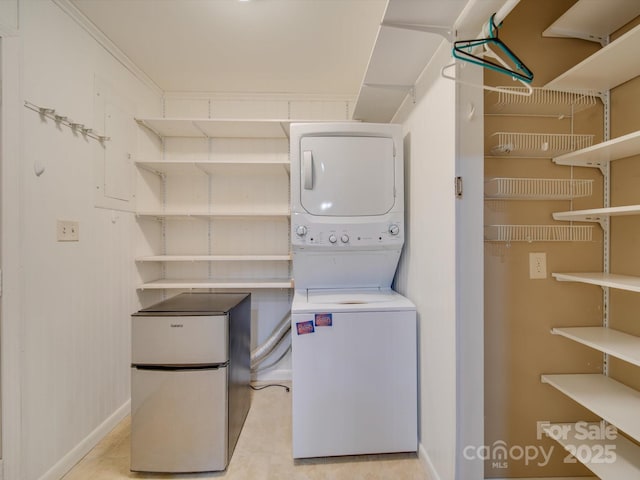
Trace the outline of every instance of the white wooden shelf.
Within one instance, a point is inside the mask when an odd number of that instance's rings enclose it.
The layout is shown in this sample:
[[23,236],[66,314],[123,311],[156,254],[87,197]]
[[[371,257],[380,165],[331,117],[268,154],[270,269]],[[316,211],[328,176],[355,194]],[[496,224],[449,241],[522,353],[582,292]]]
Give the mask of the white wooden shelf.
[[561,90],[595,90],[605,92],[631,79],[640,75],[640,64],[637,60],[638,52],[640,45],[640,24],[617,39],[547,84],[545,88]]
[[560,281],[577,282],[629,291],[640,292],[640,277],[598,272],[589,272],[587,273],[552,273],[553,277]]
[[554,328],[550,331],[554,334],[562,336],[635,365],[640,367],[640,338],[629,334],[605,327],[570,327],[566,328]]
[[591,196],[593,189],[593,180],[583,179],[553,179],[531,178],[503,178],[492,178],[485,181],[485,199],[492,199],[519,200],[567,200],[580,197]]
[[[562,424],[551,424],[542,427],[547,435],[558,442],[568,451],[576,454],[576,459],[603,480],[616,480],[640,478],[640,447],[619,434],[614,440],[605,439],[601,440],[589,439],[583,439],[584,435],[575,429],[575,424],[564,423]],[[600,424],[594,423],[584,426],[598,432],[597,428],[601,428]],[[613,452],[614,462],[606,462],[607,456],[606,451]],[[561,432],[570,432],[564,437]],[[579,452],[577,449],[584,445]]]
[[484,227],[484,237],[485,241],[494,242],[544,242],[567,241],[591,241],[593,228],[589,226],[557,225],[488,225]]
[[138,118],[137,122],[151,130],[159,137],[194,137],[217,138],[288,138],[290,124],[296,122],[304,122],[304,120],[276,119],[223,119],[189,118]]
[[508,92],[523,93],[529,89],[522,87],[501,86],[502,91],[498,92],[488,91],[487,107],[484,114],[493,115],[538,116],[561,118],[570,118],[576,113],[596,105],[599,97],[596,91],[570,92],[560,91],[537,87],[533,87],[533,93],[528,96],[508,93]]
[[156,255],[144,256],[136,258],[136,262],[214,262],[237,261],[247,262],[268,261],[291,261],[291,254],[287,254],[285,255]]
[[636,17],[640,14],[640,2],[625,0],[589,1],[581,0],[576,3],[542,33],[543,37],[563,37],[583,39],[602,43],[612,33]]
[[195,162],[179,161],[137,161],[136,165],[141,168],[158,175],[186,174],[199,173],[210,174],[217,173],[226,168],[245,168],[254,174],[259,174],[266,168],[282,167],[289,172],[290,163],[288,159],[287,160],[265,161],[241,161],[233,162],[211,161],[199,161]]
[[293,282],[289,279],[246,279],[242,280],[190,279],[161,279],[144,283],[138,286],[138,290],[159,289],[271,289],[292,288]]
[[603,419],[619,428],[635,439],[640,441],[640,392],[601,374],[557,374],[555,375],[542,375],[541,379],[543,383],[547,383]]
[[496,132],[491,135],[494,140],[494,144],[490,150],[490,155],[501,156],[512,156],[530,158],[551,158],[566,153],[585,148],[592,145],[594,135],[562,134],[534,133],[510,132]]
[[587,148],[562,155],[552,159],[556,164],[563,165],[591,167],[603,169],[609,162],[628,157],[640,154],[640,131],[636,131],[623,136],[600,143]]
[[180,211],[139,211],[135,213],[139,217],[147,217],[159,219],[210,219],[218,217],[221,218],[228,218],[281,217],[289,217],[289,212],[288,208],[280,208],[282,209],[259,210],[249,210],[243,211],[230,209],[210,212]]
[[558,212],[553,213],[554,220],[569,221],[592,222],[598,222],[602,224],[606,219],[612,216],[619,216],[640,215],[640,205],[628,205],[626,206],[610,207],[604,208]]
[[136,258],[136,262],[285,262],[291,260],[291,255],[285,255],[151,255]]
[[495,12],[491,4],[487,7],[486,2],[440,1],[435,9],[433,2],[421,1],[389,0],[367,67],[354,109],[353,118],[364,121],[386,123],[391,121],[405,99],[415,94],[414,85],[433,57],[440,52],[444,37],[453,42],[454,26],[461,31],[470,32],[480,32],[491,13]]

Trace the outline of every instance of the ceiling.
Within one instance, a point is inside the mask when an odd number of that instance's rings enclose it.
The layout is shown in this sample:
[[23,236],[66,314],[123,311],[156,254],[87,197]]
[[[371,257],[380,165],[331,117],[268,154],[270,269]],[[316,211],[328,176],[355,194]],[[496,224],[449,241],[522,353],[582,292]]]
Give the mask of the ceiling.
[[385,9],[386,0],[71,0],[73,4],[165,92],[286,93],[353,95],[358,93]]

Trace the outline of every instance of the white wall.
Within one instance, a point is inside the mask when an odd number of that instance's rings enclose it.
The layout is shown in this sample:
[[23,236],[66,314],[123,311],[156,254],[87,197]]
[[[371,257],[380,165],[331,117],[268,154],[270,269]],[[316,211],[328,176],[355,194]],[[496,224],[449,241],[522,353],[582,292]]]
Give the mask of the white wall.
[[[135,290],[136,275],[134,261],[135,219],[133,213],[95,208],[96,143],[50,121],[44,122],[37,113],[23,108],[20,113],[22,120],[21,153],[17,156],[3,159],[3,172],[19,164],[21,191],[13,191],[14,198],[3,198],[19,216],[21,252],[3,252],[4,261],[7,255],[19,255],[21,276],[18,289],[10,294],[20,296],[19,306],[2,314],[20,324],[20,365],[21,431],[18,439],[15,432],[5,430],[5,444],[20,444],[19,458],[5,456],[5,462],[11,462],[14,479],[58,478],[82,456],[116,422],[128,412],[130,348],[129,341],[129,316],[139,305]],[[19,4],[20,38],[22,49],[21,85],[23,100],[50,107],[80,123],[100,129],[94,113],[95,84],[98,79],[132,102],[135,111],[158,115],[161,108],[160,95],[145,86],[101,47],[53,2],[41,0],[21,0]],[[57,219],[79,221],[80,242],[64,243],[55,241]],[[153,148],[153,144],[140,137],[141,148]],[[36,176],[36,167],[45,171]]]
[[[441,67],[451,62],[450,45],[444,41],[416,84],[416,105],[406,101],[393,120],[403,123],[405,136],[405,179],[407,227],[406,242],[396,279],[396,288],[416,304],[419,324],[419,420],[420,455],[434,480],[478,480],[483,478],[483,462],[468,462],[460,455],[465,445],[481,445],[483,441],[482,362],[482,191],[482,89],[465,90],[453,81],[440,76]],[[463,199],[456,198],[454,191],[454,178],[460,175],[464,176],[465,192]],[[472,102],[478,111],[471,121],[467,115]],[[470,80],[479,84],[482,80],[481,73]]]
[[[2,112],[0,116],[0,170],[0,216],[1,224],[0,254],[2,273],[2,290],[0,320],[0,370],[2,429],[2,459],[18,459],[20,455],[20,445],[15,439],[19,438],[20,428],[20,393],[19,389],[20,373],[19,368],[21,328],[20,315],[21,308],[20,295],[20,262],[19,255],[21,239],[20,232],[20,218],[16,209],[15,199],[19,197],[21,187],[19,162],[11,159],[19,159],[20,141],[19,116],[22,107],[19,101],[20,84],[19,77],[20,44],[17,36],[4,36],[0,39],[2,51],[1,55],[2,95]],[[0,461],[0,472],[5,472],[5,478],[17,478],[16,462]]]
[[[420,453],[426,460],[435,480],[450,480],[454,478],[456,409],[456,313],[455,308],[456,290],[455,259],[455,199],[453,192],[456,147],[455,140],[455,83],[439,77],[439,66],[448,61],[449,48],[441,48],[432,60],[433,68],[426,69],[416,88],[417,102],[404,122],[405,144],[405,179],[407,227],[406,242],[396,280],[396,288],[417,304],[419,331],[419,424]],[[401,116],[393,121],[402,121]]]
[[18,26],[18,0],[0,0],[0,29],[8,30],[9,29],[13,30],[17,30]]

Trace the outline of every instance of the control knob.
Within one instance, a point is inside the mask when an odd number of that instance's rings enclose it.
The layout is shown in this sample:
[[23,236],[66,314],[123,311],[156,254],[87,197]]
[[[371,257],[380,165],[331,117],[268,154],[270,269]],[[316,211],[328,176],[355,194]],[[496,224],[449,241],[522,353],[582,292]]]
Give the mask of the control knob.
[[343,234],[341,237],[341,240],[343,243],[347,243],[349,240],[349,236],[347,234]]
[[307,227],[303,225],[299,225],[296,229],[296,234],[301,237],[305,236],[307,233]]
[[394,224],[390,225],[388,230],[391,235],[398,235],[400,230],[398,225]]
[[337,241],[337,237],[335,235],[331,234],[329,237],[329,242],[333,244],[335,244]]

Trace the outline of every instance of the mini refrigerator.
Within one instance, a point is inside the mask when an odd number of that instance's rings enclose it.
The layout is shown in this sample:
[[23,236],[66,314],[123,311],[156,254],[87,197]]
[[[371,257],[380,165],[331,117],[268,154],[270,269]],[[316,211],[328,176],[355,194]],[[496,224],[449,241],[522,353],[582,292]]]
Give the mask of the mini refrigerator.
[[250,406],[250,321],[251,311],[249,294],[184,293],[132,314],[131,429],[131,471],[180,473],[224,470],[228,465]]

